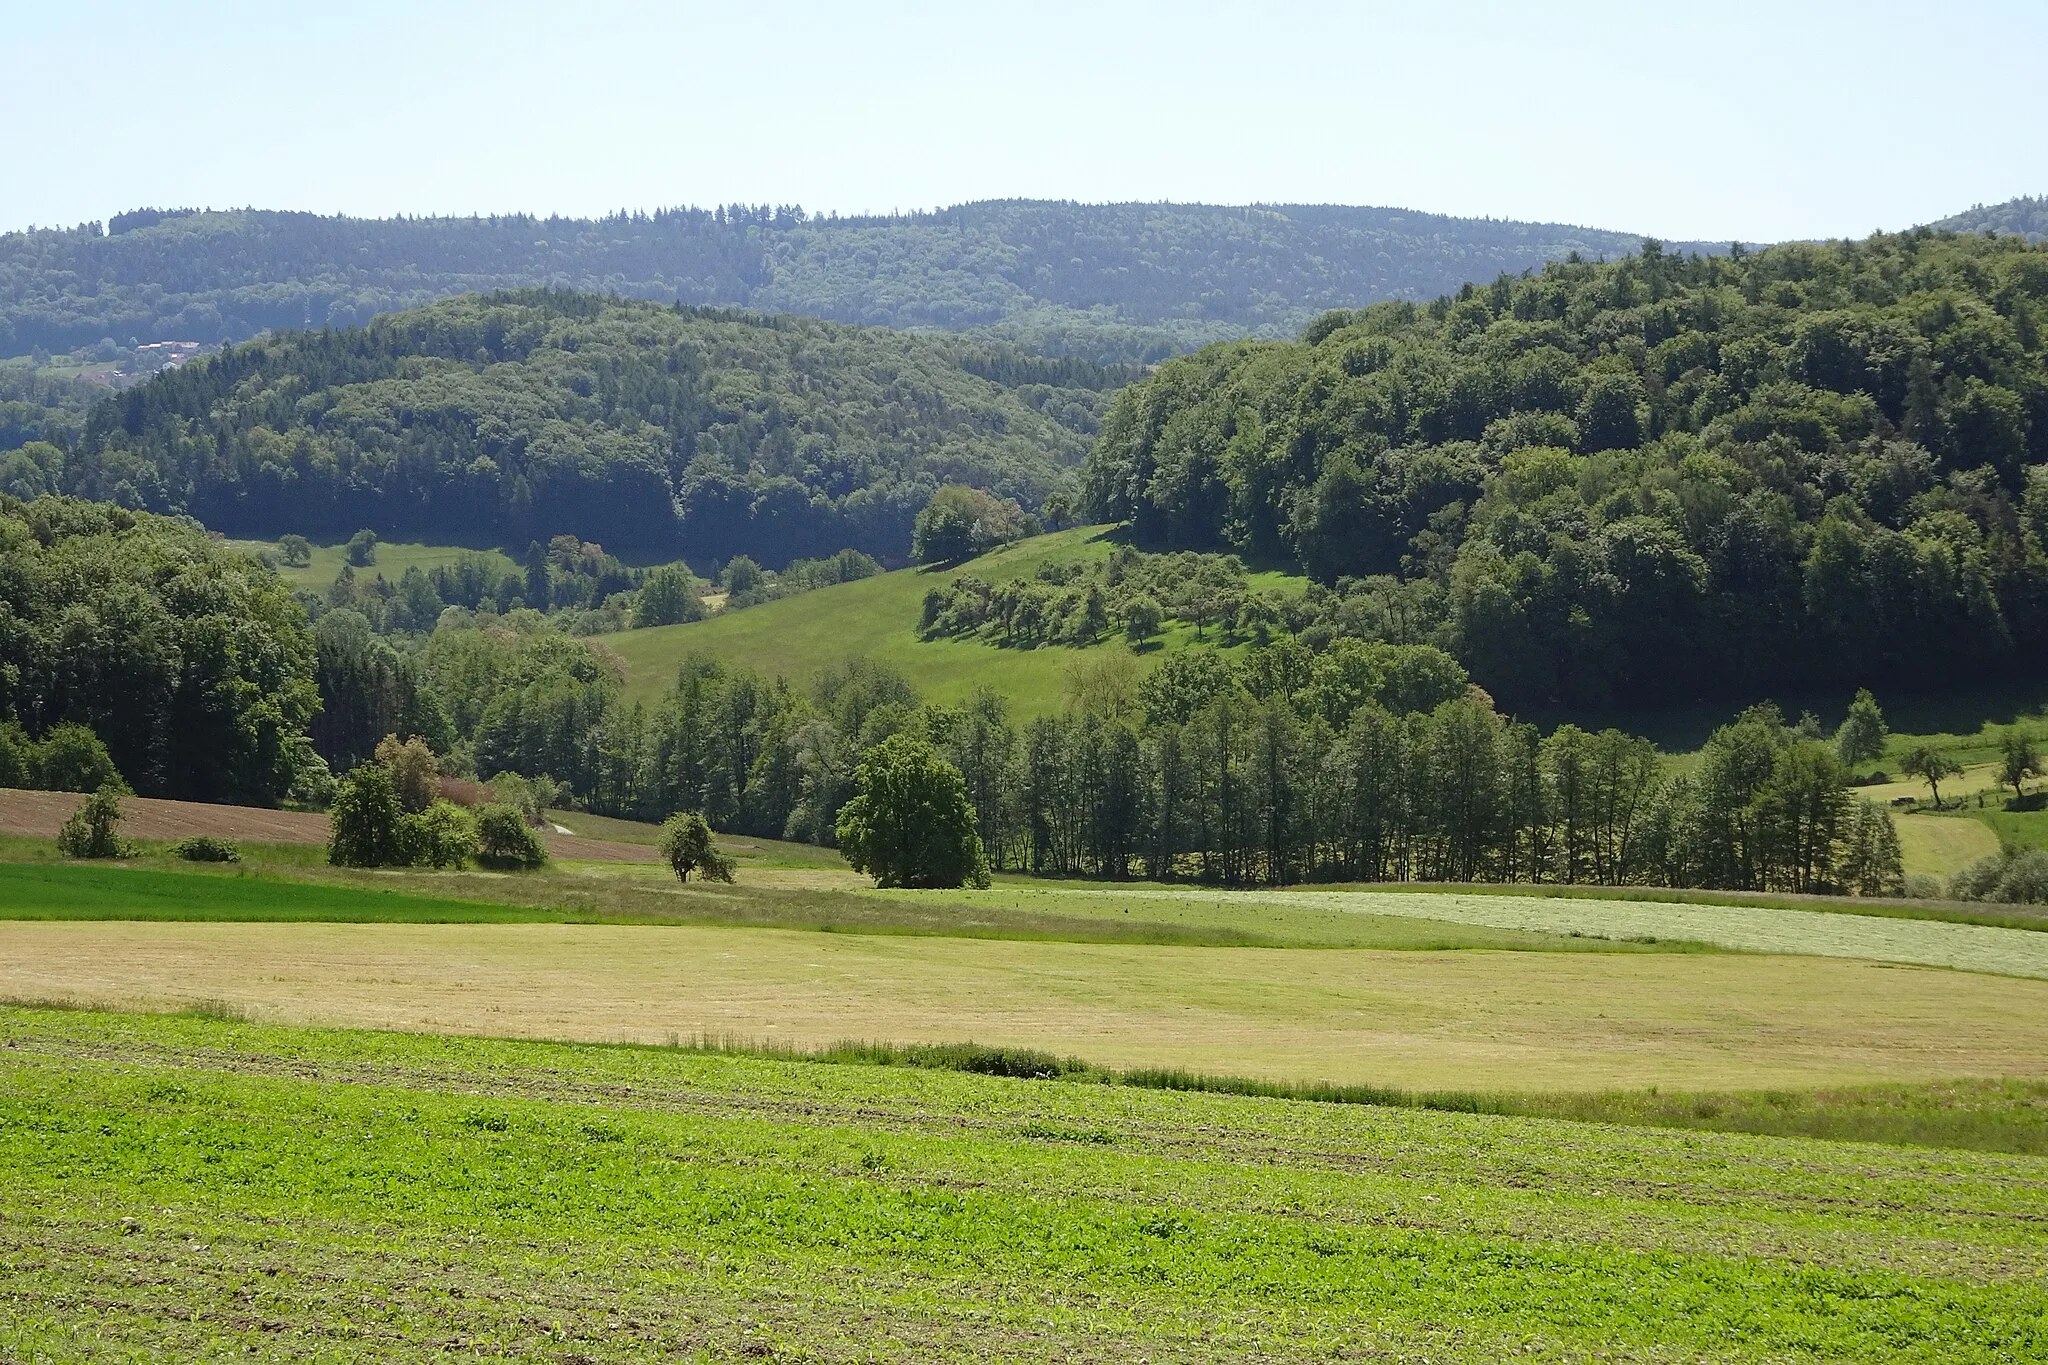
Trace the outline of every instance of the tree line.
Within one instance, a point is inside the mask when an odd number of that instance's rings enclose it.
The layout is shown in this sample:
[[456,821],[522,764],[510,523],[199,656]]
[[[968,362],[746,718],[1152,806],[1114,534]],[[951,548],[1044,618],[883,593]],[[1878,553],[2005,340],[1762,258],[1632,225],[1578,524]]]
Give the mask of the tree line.
[[1440,644],[1508,702],[1578,705],[1760,695],[1781,686],[1841,679],[1934,684],[1962,669],[2037,668],[2048,643],[2048,245],[1919,231],[1858,241],[1790,245],[1720,257],[1678,256],[1655,245],[1611,265],[1569,260],[1420,305],[1396,302],[1324,315],[1292,343],[1234,343],[1170,362],[1119,394],[1088,462],[1085,493],[1094,516],[1129,522],[1141,545],[1239,553],[1256,562],[1295,562],[1338,598],[1357,603],[1344,629]]

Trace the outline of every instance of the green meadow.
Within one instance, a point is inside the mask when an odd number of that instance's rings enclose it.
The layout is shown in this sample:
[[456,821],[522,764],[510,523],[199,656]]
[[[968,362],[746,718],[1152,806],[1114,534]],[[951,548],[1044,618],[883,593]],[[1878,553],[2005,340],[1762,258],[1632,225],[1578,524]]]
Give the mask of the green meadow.
[[1768,1361],[2009,1362],[2048,1355],[2048,1168],[2028,1157],[1008,1078],[931,1068],[266,1027],[213,1018],[0,1010],[0,1294],[0,1355],[24,1361],[142,1359],[1029,1361]]
[[[355,567],[358,578],[367,579],[380,575],[395,584],[409,568],[417,567],[423,572],[455,564],[463,555],[476,552],[465,547],[414,543],[377,543],[374,564]],[[314,545],[308,565],[290,566],[278,561],[277,573],[289,586],[324,593],[347,562],[345,543],[329,545]],[[275,557],[275,541],[235,540],[228,543],[252,555],[268,551]],[[497,549],[485,551],[505,570],[516,570],[519,566]]]

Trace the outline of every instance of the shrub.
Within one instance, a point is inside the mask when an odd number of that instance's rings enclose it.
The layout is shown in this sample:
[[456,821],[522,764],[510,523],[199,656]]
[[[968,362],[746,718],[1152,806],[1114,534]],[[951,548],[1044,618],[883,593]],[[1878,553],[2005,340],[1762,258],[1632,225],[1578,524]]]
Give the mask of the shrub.
[[474,813],[478,842],[477,860],[487,866],[504,869],[530,869],[545,865],[548,856],[544,844],[519,811],[512,806],[494,803],[478,807]]
[[185,838],[173,846],[173,854],[184,860],[198,862],[233,863],[240,861],[238,846],[233,840],[205,835],[198,835]]
[[402,810],[391,775],[380,764],[365,764],[336,785],[330,812],[329,862],[336,866],[369,867],[400,865],[405,859],[400,845],[399,826]]
[[105,745],[88,726],[67,721],[53,727],[33,750],[33,784],[45,790],[93,792],[110,783],[120,783],[120,777]]
[[672,815],[663,825],[659,843],[660,852],[682,882],[687,882],[691,871],[699,871],[705,879],[729,883],[734,880],[734,863],[714,847],[711,828],[699,812],[689,811]]
[[1981,860],[1957,875],[1950,888],[1955,899],[2022,904],[2048,904],[2048,851],[2030,850],[2000,854]]
[[63,825],[57,838],[58,849],[66,856],[76,858],[117,858],[131,855],[132,849],[118,836],[117,829],[122,816],[120,800],[124,790],[116,783],[110,782],[103,785],[86,798]]
[[357,567],[367,567],[376,564],[376,548],[379,540],[374,532],[366,528],[358,531],[346,542],[345,555],[348,564]]
[[401,816],[398,825],[398,845],[406,865],[440,868],[460,868],[479,854],[480,840],[477,822],[470,812],[448,800],[434,800],[422,811]]

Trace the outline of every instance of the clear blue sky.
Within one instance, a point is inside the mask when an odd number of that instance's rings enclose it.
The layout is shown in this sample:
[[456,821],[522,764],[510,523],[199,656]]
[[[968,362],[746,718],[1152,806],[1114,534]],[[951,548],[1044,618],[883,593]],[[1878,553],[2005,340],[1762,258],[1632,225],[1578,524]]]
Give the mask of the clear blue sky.
[[1830,3],[1265,3],[724,3],[254,3],[0,0],[0,229],[96,219],[135,205],[259,205],[358,214],[601,210],[683,203],[776,202],[847,211],[906,209],[991,197],[1341,202],[1587,224],[1693,240],[1862,234],[2048,188],[2048,0]]

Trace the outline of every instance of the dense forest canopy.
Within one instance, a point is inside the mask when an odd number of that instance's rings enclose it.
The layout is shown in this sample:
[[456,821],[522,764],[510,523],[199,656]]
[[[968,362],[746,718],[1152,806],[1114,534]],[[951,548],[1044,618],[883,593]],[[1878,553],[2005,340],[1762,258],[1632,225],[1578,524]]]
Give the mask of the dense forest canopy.
[[1097,515],[1132,522],[1141,542],[1294,560],[1356,602],[1362,633],[1442,644],[1506,701],[1576,704],[1760,693],[1789,682],[1884,683],[1951,680],[1958,669],[2040,667],[2048,635],[2048,246],[1927,231],[1702,259],[1657,248],[1610,265],[1568,261],[1419,306],[1399,302],[1325,315],[1293,343],[1236,342],[1171,361],[1118,396],[1088,465],[1087,494]]
[[1193,205],[994,201],[890,218],[813,217],[796,208],[678,209],[593,220],[531,217],[362,219],[264,211],[127,213],[101,224],[0,234],[0,356],[91,347],[105,339],[241,341],[267,330],[348,326],[456,294],[517,286],[548,286],[699,305],[735,305],[864,324],[955,329],[996,326],[1039,349],[1113,360],[1151,359],[1244,333],[1288,337],[1321,310],[1391,298],[1426,299],[1468,280],[1533,267],[1571,252],[1616,256],[1637,246],[1638,236],[1556,225],[1453,218],[1394,209],[1280,205],[1240,208]]
[[2022,235],[2036,241],[2048,236],[2048,196],[2025,196],[1990,206],[1980,205],[1929,225],[1937,231],[1971,232]]
[[326,772],[307,740],[306,726],[320,702],[314,676],[315,647],[303,611],[273,572],[224,547],[190,524],[73,500],[46,498],[27,504],[0,495],[0,728],[18,724],[33,739],[70,724],[87,726],[103,741],[122,777],[143,795],[275,805],[304,777]]
[[230,534],[344,536],[362,526],[389,537],[521,546],[565,533],[648,558],[721,561],[743,552],[771,566],[852,547],[890,556],[907,552],[915,514],[943,483],[968,482],[1035,507],[1072,478],[1121,372],[960,338],[539,290],[459,299],[376,320],[368,328],[281,334],[166,373],[95,408],[52,488],[151,511],[186,513]]

